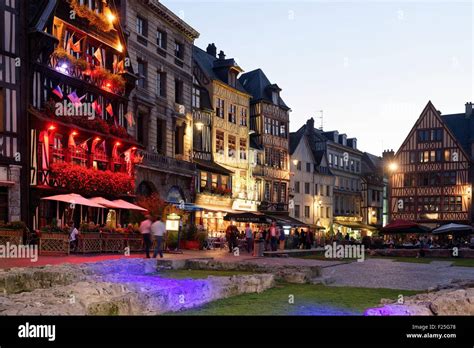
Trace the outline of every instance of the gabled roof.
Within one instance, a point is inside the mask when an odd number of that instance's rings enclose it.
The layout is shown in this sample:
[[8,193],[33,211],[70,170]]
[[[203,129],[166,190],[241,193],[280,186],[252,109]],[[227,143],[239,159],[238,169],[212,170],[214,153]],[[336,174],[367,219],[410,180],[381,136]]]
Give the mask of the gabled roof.
[[[254,103],[263,100],[273,104],[272,91],[281,91],[277,84],[272,84],[264,73],[261,69],[257,69],[244,74],[238,79],[242,85],[252,96],[251,102]],[[290,109],[285,103],[280,96],[278,100],[278,105],[282,108],[289,110]]]
[[[219,81],[223,83],[227,84],[227,82],[222,80],[217,74],[215,69],[224,66],[222,65],[229,66],[231,65],[237,68],[238,66],[233,59],[220,60],[214,56],[209,54],[205,51],[196,46],[193,46],[193,57],[195,61],[201,69],[207,76],[210,79]],[[248,93],[237,79],[235,89],[241,92],[248,94]]]
[[446,124],[463,148],[473,159],[474,153],[472,153],[472,144],[474,141],[474,119],[473,115],[467,117],[465,113],[460,114],[442,115],[441,116],[442,121]]
[[[434,106],[430,100],[423,110],[420,116],[415,123],[407,136],[395,155],[395,157],[398,157],[402,148],[404,148],[406,144],[414,133],[423,119],[428,111],[432,111],[436,118],[438,118],[440,123],[446,126],[447,132],[451,135],[462,151],[467,158],[471,159],[470,155],[471,151],[464,146],[462,142],[466,140],[464,133],[462,129],[463,122],[459,121],[459,114],[453,115],[447,115],[444,117],[441,116],[439,112]],[[449,116],[453,116],[452,118]]]
[[381,157],[365,152],[364,153],[362,157],[362,173],[372,173],[381,172],[383,169],[383,161]]
[[[290,156],[294,153],[298,146],[301,141],[305,139],[307,140],[314,160],[317,167],[322,164],[321,163],[326,153],[324,150],[320,150],[316,148],[316,143],[320,143],[328,141],[320,133],[320,131],[313,128],[309,129],[307,123],[298,130],[298,131],[290,133]],[[333,175],[332,174],[329,170],[329,175]]]

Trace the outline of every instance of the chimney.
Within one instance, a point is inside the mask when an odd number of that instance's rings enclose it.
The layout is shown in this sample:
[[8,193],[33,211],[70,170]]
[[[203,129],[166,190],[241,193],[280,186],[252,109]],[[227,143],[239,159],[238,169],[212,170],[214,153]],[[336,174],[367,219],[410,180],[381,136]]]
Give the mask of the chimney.
[[209,44],[206,50],[206,52],[210,55],[214,57],[216,57],[217,51],[217,49],[214,43],[210,44]]
[[466,112],[466,118],[468,118],[472,116],[473,112],[473,106],[474,106],[472,102],[469,102],[465,104]]
[[395,152],[392,150],[385,150],[382,155],[383,161],[384,163],[388,163],[392,161],[393,160],[395,156]]
[[226,57],[227,56],[223,53],[225,52],[221,50],[219,54],[219,60],[224,60]]
[[307,120],[306,125],[307,129],[305,130],[308,132],[312,132],[314,129],[314,118],[311,118]]

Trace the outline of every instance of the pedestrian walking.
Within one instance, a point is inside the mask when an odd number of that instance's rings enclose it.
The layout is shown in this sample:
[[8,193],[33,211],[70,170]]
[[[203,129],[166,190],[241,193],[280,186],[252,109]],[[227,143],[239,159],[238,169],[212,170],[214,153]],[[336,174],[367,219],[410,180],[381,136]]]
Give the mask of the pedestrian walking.
[[139,228],[141,235],[142,233],[144,243],[146,258],[150,258],[150,249],[152,244],[151,235],[151,230],[152,220],[151,218],[148,214],[143,221],[141,223]]
[[253,234],[250,224],[246,224],[245,233],[245,235],[247,243],[247,252],[250,254],[252,250],[253,244]]
[[164,240],[164,238],[166,234],[166,225],[162,222],[160,217],[159,217],[152,223],[151,228],[151,232],[156,241],[156,246],[154,251],[153,258],[156,258],[159,253],[161,259],[162,257],[163,259],[163,252],[162,248]]
[[274,222],[272,222],[269,233],[270,237],[270,242],[272,252],[277,250],[277,232],[276,223]]
[[284,231],[280,231],[279,242],[279,248],[280,250],[284,250],[285,248],[285,243],[286,237]]

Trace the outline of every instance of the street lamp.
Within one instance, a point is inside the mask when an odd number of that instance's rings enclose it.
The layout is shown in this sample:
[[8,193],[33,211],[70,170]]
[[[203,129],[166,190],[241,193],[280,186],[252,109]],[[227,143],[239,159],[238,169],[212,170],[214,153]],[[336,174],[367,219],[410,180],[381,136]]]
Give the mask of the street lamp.
[[396,162],[392,162],[388,164],[388,167],[389,171],[393,173],[393,172],[397,171],[399,167],[397,163]]

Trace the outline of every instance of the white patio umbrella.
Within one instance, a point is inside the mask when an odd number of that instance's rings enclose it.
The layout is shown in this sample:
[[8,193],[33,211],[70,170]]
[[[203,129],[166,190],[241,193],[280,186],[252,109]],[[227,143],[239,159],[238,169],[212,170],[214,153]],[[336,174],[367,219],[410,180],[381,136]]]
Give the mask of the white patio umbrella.
[[120,199],[118,200],[111,201],[115,204],[119,206],[118,208],[123,209],[133,210],[142,211],[146,211],[148,210],[137,205],[129,203],[129,202]]
[[433,230],[432,233],[435,234],[451,233],[458,232],[471,232],[471,234],[474,230],[472,226],[459,224],[451,223],[439,227]]
[[[81,207],[81,211],[80,218],[82,222],[82,206],[85,206],[99,208],[103,208],[105,207],[91,200],[87,199],[80,195],[78,194],[72,193],[70,194],[66,194],[47,197],[40,198],[43,200],[48,200],[60,202],[64,202],[73,205],[71,209],[75,209],[75,205],[80,205]],[[59,209],[59,205],[57,205],[57,216]]]
[[[103,206],[103,207],[111,209],[121,209],[121,206],[118,204],[106,199],[102,197],[96,197],[89,199],[92,201]],[[101,209],[101,213],[100,215],[103,224],[104,220],[104,210],[106,209]],[[99,221],[99,217],[98,215],[97,222],[98,223]]]

